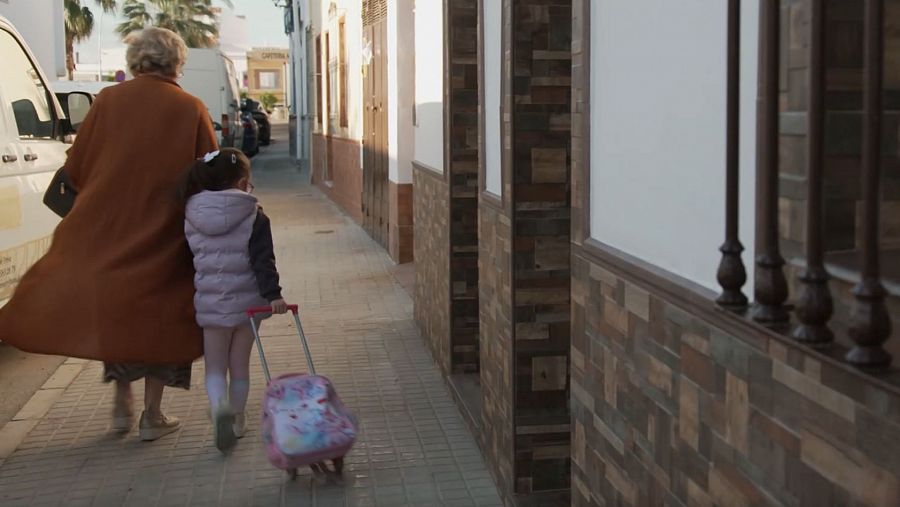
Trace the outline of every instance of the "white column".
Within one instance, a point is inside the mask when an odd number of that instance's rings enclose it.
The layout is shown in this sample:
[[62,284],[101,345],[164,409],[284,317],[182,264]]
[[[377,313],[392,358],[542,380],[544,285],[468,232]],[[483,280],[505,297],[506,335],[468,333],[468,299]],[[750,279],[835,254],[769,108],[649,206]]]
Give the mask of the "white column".
[[388,33],[388,131],[389,177],[391,181],[400,184],[412,183],[412,163],[415,146],[413,118],[415,75],[415,52],[414,13],[412,0],[398,0],[388,2],[388,17],[387,21]]

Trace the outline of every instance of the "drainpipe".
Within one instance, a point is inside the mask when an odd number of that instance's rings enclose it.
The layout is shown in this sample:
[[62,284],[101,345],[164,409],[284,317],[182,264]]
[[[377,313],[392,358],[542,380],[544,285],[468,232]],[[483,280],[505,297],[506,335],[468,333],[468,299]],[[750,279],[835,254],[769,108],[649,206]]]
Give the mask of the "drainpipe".
[[299,87],[298,108],[301,136],[299,144],[301,159],[308,167],[310,159],[310,130],[308,108],[309,83],[308,78],[308,54],[306,40],[307,23],[306,18],[309,11],[308,6],[308,0],[297,0],[296,32],[297,42],[299,49],[300,60],[299,73]]
[[292,107],[295,123],[295,136],[292,140],[296,149],[294,154],[301,164],[309,160],[308,142],[309,132],[307,113],[308,78],[306,74],[307,56],[305,40],[306,25],[305,20],[307,0],[292,0],[285,5],[286,12],[291,18],[291,31],[290,35],[291,49],[291,64],[290,68],[293,85],[291,93],[293,103]]
[[[302,163],[307,157],[305,145],[304,141],[307,135],[305,126],[304,97],[306,82],[305,76],[302,74],[302,70],[305,59],[305,48],[303,44],[303,28],[304,24],[303,11],[301,3],[304,0],[296,0],[295,5],[291,7],[294,9],[295,30],[292,36],[294,41],[295,53],[295,57],[292,61],[293,66],[292,70],[295,76],[296,106],[296,112],[298,124],[298,158]],[[298,68],[301,72],[298,75]]]
[[299,130],[297,122],[296,99],[298,85],[294,71],[296,59],[296,46],[295,42],[296,18],[293,0],[288,0],[282,5],[276,0],[276,6],[280,6],[283,11],[284,22],[283,29],[289,40],[289,64],[285,64],[283,70],[285,74],[285,99],[288,115],[289,155],[296,160],[300,158],[298,151]]

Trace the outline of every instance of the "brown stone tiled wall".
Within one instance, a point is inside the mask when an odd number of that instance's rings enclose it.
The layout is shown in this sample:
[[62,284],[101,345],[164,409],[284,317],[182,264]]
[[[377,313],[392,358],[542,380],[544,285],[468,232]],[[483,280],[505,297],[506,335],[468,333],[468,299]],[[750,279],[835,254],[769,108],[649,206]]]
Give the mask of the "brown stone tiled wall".
[[407,263],[413,261],[413,184],[399,184],[389,181],[389,209],[390,217],[389,222],[390,226],[389,233],[389,252],[393,260],[398,263]]
[[[362,182],[362,171],[360,161],[360,142],[354,140],[324,136],[320,134],[312,134],[312,162],[311,173],[313,183],[331,200],[336,203],[358,223],[362,222],[361,200]],[[326,181],[324,163],[328,140],[332,143],[331,179]]]
[[448,23],[447,28],[449,87],[447,111],[449,121],[448,136],[448,152],[451,208],[450,237],[451,242],[452,324],[452,370],[457,373],[477,372],[479,368],[478,246],[478,167],[479,129],[478,114],[479,92],[477,49],[478,45],[477,29],[478,15],[478,0],[447,0]]
[[[827,0],[826,5],[828,42],[826,57],[828,71],[826,100],[828,113],[826,125],[826,246],[829,251],[853,250],[858,246],[860,198],[862,122],[863,2],[858,0]],[[808,104],[808,57],[810,0],[799,0],[783,4],[782,80],[781,153],[781,223],[782,245],[786,257],[802,257],[805,238],[805,211],[807,154],[806,135],[806,111]],[[886,58],[884,136],[884,166],[883,245],[900,247],[900,157],[900,66],[892,64],[900,59],[900,2],[886,1],[885,41]]]
[[413,198],[414,228],[414,254],[416,261],[416,282],[414,304],[414,313],[416,321],[442,371],[446,376],[451,370],[450,333],[450,318],[449,223],[449,190],[444,176],[429,169],[413,164],[414,189]]
[[[698,311],[655,288],[635,282],[634,271],[598,259],[580,249],[574,256],[572,379],[574,425],[573,460],[573,506],[718,505],[900,506],[900,393],[842,365],[756,329],[725,330]],[[740,317],[725,315],[736,322]]]
[[[829,252],[854,251],[859,247],[861,183],[863,20],[863,2],[856,0],[828,0],[826,4],[828,39],[826,58],[828,69],[826,100],[825,224],[826,248]],[[784,256],[791,262],[787,273],[792,295],[797,295],[797,280],[803,265],[806,232],[807,150],[808,65],[810,0],[800,0],[784,4],[782,67],[781,161],[780,229]],[[900,2],[886,2],[885,52],[886,60],[884,134],[882,232],[882,247],[900,248],[900,122],[900,66],[891,64],[900,58]],[[852,344],[846,331],[854,301],[850,271],[832,269],[832,274],[844,278],[831,283],[836,312],[830,323],[840,344],[847,346]],[[900,334],[896,328],[886,347],[894,353],[900,351]],[[857,265],[858,255],[850,255],[843,268],[852,268]],[[900,298],[892,297],[888,304],[892,309],[900,306]]]
[[[501,76],[501,111],[489,113],[500,115],[502,197],[485,192],[486,158],[479,156],[479,216],[479,261],[480,369],[480,383],[482,387],[482,417],[479,441],[506,505],[513,505],[515,497],[515,447],[514,324],[512,282],[513,259],[512,254],[513,235],[511,202],[512,190],[512,166],[511,162],[512,126],[509,108],[511,103],[512,49],[512,7],[517,0],[502,0],[502,19],[501,48],[503,52]],[[484,126],[488,115],[483,103],[485,78],[483,43],[486,19],[482,16],[484,3],[496,0],[479,0],[479,84],[480,88],[479,126],[479,146],[484,154],[486,143]]]
[[514,406],[513,365],[511,272],[512,260],[511,243],[512,234],[510,217],[504,210],[490,205],[483,199],[479,210],[480,234],[479,274],[481,278],[479,286],[480,324],[480,356],[481,366],[480,375],[483,392],[481,437],[482,447],[503,494],[508,495],[514,491],[515,484],[513,467],[514,449]]
[[[839,338],[838,342],[844,342],[845,346],[850,343],[848,327],[851,320],[851,313],[855,303],[855,297],[852,291],[856,284],[834,277],[830,281],[831,292],[834,299],[834,315],[830,323],[830,327]],[[889,295],[885,301],[888,314],[890,315],[893,323],[892,333],[882,346],[894,359],[895,368],[900,362],[900,298],[896,295]],[[799,269],[792,270],[795,280],[799,275]],[[897,379],[900,380],[900,374]]]
[[512,162],[513,166],[514,246],[515,408],[516,430],[515,455],[516,491],[521,494],[569,488],[570,429],[568,368],[570,347],[569,300],[570,266],[569,154],[571,129],[571,42],[572,0],[523,0],[514,3],[513,16],[514,45]]

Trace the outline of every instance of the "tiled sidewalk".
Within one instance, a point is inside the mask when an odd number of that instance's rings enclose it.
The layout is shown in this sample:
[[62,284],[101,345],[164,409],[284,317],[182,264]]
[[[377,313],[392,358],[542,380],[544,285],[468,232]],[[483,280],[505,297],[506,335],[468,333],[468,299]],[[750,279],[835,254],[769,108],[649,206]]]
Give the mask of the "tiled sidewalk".
[[[501,505],[493,482],[412,320],[412,300],[390,275],[391,263],[387,255],[316,190],[304,184],[285,157],[284,142],[255,159],[257,191],[273,223],[279,265],[288,299],[301,305],[301,313],[319,373],[329,376],[361,421],[360,439],[348,458],[343,483],[322,483],[305,469],[295,483],[266,462],[255,423],[231,456],[224,458],[212,446],[201,363],[196,364],[191,392],[167,391],[164,409],[186,421],[182,431],[151,444],[138,441],[136,429],[123,438],[109,432],[112,389],[100,382],[101,365],[89,362],[0,468],[0,506],[191,506],[212,505],[235,506],[490,506]],[[305,370],[305,362],[288,318],[270,320],[264,325],[269,363],[275,373]],[[253,413],[259,405],[264,377],[254,356],[254,382],[250,404]],[[142,385],[135,385],[136,396],[142,392]]]

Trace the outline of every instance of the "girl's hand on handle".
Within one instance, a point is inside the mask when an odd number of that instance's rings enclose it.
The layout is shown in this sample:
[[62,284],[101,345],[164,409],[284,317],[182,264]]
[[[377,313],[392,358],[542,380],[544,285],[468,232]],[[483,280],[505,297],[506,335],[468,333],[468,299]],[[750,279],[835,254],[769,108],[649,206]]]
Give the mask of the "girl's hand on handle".
[[273,314],[285,314],[288,310],[288,305],[284,299],[278,299],[271,302],[271,306]]

